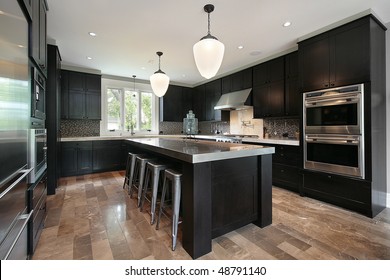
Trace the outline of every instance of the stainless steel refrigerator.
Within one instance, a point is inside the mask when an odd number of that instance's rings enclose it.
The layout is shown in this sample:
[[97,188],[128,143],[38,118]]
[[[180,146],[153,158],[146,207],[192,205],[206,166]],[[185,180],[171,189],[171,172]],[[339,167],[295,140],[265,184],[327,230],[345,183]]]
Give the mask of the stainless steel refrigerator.
[[27,242],[27,225],[32,213],[27,213],[26,200],[27,180],[30,170],[27,169],[28,151],[28,132],[30,120],[31,87],[28,57],[28,24],[18,2],[14,0],[0,1],[0,259],[28,259]]

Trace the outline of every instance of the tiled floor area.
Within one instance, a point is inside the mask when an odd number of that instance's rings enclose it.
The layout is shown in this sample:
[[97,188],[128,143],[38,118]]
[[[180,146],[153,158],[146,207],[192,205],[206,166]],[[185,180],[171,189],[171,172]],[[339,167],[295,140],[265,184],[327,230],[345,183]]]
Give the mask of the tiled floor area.
[[[105,260],[116,259],[191,259],[181,245],[181,236],[179,236],[177,250],[171,251],[170,227],[167,219],[159,231],[149,224],[149,214],[140,212],[135,203],[122,188],[123,180],[123,172],[108,172],[77,177],[62,178],[56,195],[48,197],[48,217],[33,259],[101,259]],[[273,188],[273,225],[261,229],[251,224],[217,238],[212,241],[212,251],[200,259],[270,259],[302,259],[306,260],[317,259],[390,259],[390,208],[386,209],[373,219],[283,190],[279,188]]]

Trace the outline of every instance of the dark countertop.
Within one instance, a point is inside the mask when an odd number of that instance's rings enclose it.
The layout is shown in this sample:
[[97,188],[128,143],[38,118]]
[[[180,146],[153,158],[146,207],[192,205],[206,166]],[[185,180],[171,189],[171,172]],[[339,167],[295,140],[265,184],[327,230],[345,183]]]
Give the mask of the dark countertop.
[[137,146],[156,152],[191,163],[197,163],[215,161],[220,160],[263,155],[275,153],[275,148],[273,147],[245,144],[239,144],[205,141],[200,141],[196,139],[159,138],[141,138],[137,139],[131,138],[126,140]]

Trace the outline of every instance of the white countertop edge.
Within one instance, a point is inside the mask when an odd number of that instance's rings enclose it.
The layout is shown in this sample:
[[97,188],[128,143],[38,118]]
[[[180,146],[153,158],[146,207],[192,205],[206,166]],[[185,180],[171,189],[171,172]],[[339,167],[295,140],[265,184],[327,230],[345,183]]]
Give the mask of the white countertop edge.
[[299,146],[300,144],[299,140],[289,139],[277,139],[267,138],[263,139],[257,138],[259,139],[253,138],[243,138],[243,142],[247,143],[260,144],[277,144],[284,145]]
[[275,148],[273,147],[261,147],[263,148],[256,149],[252,149],[236,151],[232,151],[206,154],[193,155],[192,163],[199,163],[206,162],[223,160],[228,159],[234,159],[239,158],[256,156],[263,155],[274,154],[275,152]]

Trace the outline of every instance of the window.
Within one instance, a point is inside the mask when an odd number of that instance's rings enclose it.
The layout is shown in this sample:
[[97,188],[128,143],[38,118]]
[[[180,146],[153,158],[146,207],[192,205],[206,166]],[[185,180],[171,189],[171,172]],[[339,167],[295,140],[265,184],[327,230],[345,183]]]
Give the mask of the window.
[[128,82],[104,79],[103,80],[104,95],[102,96],[103,100],[103,114],[101,128],[101,134],[110,135],[123,135],[130,134],[133,132],[152,132],[156,133],[158,131],[157,126],[158,120],[157,103],[158,99],[152,92],[149,85],[139,83],[134,92],[134,84]]

